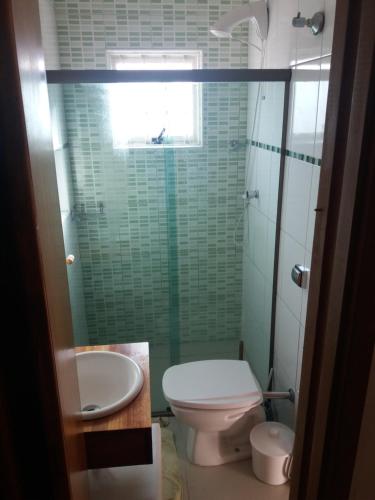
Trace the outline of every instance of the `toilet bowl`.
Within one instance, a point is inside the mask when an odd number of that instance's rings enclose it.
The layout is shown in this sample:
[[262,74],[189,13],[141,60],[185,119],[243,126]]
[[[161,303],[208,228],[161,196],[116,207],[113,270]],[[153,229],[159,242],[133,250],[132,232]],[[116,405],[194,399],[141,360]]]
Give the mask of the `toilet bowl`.
[[209,360],[187,363],[170,367],[164,374],[162,384],[165,398],[170,404],[172,412],[180,422],[188,426],[187,449],[188,460],[197,465],[213,466],[244,459],[250,456],[251,450],[249,439],[249,433],[255,425],[265,420],[264,412],[261,404],[263,400],[262,392],[256,379],[246,361],[226,360]]

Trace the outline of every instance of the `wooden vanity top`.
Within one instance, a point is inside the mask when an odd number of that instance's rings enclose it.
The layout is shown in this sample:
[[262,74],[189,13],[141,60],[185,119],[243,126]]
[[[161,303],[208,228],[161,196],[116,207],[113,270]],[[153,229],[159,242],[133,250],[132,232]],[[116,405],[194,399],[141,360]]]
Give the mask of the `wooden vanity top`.
[[144,384],[138,396],[126,407],[108,416],[99,419],[81,422],[82,431],[85,437],[88,468],[112,467],[114,466],[152,463],[151,419],[150,379],[149,366],[149,351],[147,342],[138,343],[76,347],[76,352],[96,351],[101,350],[118,352],[129,357],[138,363],[144,373]]

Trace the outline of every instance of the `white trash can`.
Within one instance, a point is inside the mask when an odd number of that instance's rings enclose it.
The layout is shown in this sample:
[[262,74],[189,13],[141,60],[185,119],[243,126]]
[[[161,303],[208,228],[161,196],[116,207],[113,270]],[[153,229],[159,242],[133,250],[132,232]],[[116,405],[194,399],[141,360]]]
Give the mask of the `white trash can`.
[[289,427],[277,422],[265,422],[257,425],[251,430],[250,436],[250,440],[252,448],[252,465],[254,473],[258,479],[268,484],[275,485],[279,485],[287,482],[290,476],[290,468],[291,464],[294,439],[294,433]]

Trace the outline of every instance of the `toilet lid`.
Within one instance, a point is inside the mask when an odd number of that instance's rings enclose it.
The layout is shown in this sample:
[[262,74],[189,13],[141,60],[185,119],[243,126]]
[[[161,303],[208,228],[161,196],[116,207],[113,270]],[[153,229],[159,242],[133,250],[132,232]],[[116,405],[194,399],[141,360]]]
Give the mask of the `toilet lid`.
[[207,360],[194,362],[173,366],[167,369],[163,377],[162,385],[165,398],[172,404],[193,408],[210,409],[240,408],[246,406],[252,407],[262,402],[262,392],[256,379],[246,361],[228,360]]

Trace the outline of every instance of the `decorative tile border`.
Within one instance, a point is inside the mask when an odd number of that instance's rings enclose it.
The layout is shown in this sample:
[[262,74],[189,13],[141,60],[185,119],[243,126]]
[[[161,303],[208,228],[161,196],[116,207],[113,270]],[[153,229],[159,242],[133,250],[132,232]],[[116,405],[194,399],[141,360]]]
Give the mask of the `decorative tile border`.
[[169,333],[170,361],[171,365],[180,364],[180,304],[179,281],[179,263],[178,240],[177,236],[178,230],[177,218],[176,173],[176,162],[174,149],[165,148],[164,153],[165,196],[166,206],[167,228],[168,282],[169,307],[168,311],[169,321]]
[[[313,165],[321,166],[321,159],[317,158],[311,156],[285,149],[284,152],[285,156],[298,159],[299,160],[304,161]],[[251,141],[251,145],[256,147],[281,154],[282,152],[282,148],[268,144],[257,141]]]

